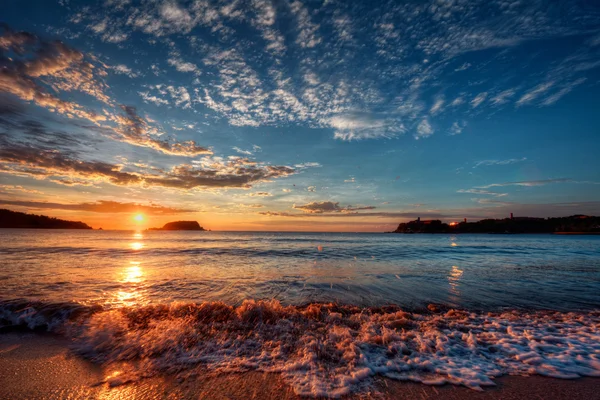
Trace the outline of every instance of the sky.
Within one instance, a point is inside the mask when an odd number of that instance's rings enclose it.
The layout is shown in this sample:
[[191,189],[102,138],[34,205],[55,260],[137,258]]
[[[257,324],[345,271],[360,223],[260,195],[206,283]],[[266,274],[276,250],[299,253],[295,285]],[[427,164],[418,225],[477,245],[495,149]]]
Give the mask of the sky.
[[341,1],[197,0],[4,0],[0,17],[0,207],[85,222],[98,229],[142,229],[177,220],[195,220],[211,230],[322,231],[386,231],[411,219],[473,220],[505,217],[509,215],[545,217],[600,213],[600,3],[591,1],[527,0]]

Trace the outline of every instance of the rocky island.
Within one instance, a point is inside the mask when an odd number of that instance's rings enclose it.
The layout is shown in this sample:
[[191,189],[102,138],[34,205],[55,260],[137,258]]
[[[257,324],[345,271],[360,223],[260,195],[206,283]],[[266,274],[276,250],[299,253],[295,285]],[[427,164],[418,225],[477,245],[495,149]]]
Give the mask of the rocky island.
[[0,209],[0,228],[16,228],[39,229],[91,229],[93,228],[84,223],[79,221],[73,221],[63,220],[47,216],[30,214],[12,211],[7,209]]
[[170,222],[166,224],[161,228],[151,228],[148,230],[159,231],[173,231],[182,230],[191,231],[206,231],[197,221],[176,221],[174,222]]

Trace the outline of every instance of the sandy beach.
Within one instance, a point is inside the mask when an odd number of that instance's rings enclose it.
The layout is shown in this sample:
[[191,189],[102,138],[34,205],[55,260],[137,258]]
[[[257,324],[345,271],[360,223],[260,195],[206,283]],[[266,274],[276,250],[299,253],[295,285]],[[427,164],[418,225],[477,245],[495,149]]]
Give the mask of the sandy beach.
[[[288,400],[301,398],[276,374],[255,372],[224,374],[216,375],[200,367],[185,379],[172,377],[151,377],[139,381],[127,382],[126,365],[99,366],[71,354],[68,340],[49,334],[25,333],[0,333],[0,399],[215,399],[267,399]],[[453,385],[435,386],[376,378],[373,385],[364,391],[344,398],[349,399],[549,399],[598,398],[600,379],[588,378],[565,380],[535,376],[527,377],[506,376],[496,380],[497,386],[488,388],[481,392]]]

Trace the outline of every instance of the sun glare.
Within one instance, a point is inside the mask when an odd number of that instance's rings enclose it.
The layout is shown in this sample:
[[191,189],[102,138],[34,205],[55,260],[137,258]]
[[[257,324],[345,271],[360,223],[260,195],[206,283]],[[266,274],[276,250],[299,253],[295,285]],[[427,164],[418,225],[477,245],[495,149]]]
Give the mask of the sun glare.
[[134,216],[134,220],[138,222],[142,222],[144,220],[144,216],[142,214],[138,214]]

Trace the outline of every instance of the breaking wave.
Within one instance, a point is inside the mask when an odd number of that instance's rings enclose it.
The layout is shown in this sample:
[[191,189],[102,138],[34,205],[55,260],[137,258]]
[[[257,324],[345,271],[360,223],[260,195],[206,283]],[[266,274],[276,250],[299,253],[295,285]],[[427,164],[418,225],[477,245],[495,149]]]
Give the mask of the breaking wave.
[[527,311],[475,312],[435,307],[417,312],[408,312],[394,306],[371,308],[332,304],[311,304],[304,306],[285,306],[276,301],[247,300],[237,307],[218,302],[194,304],[175,303],[132,308],[106,309],[72,303],[51,304],[22,301],[0,301],[0,330],[20,328],[46,330],[72,337],[74,352],[91,361],[104,364],[126,361],[136,361],[135,379],[156,374],[185,374],[199,366],[219,372],[231,372],[253,370],[280,373],[299,395],[337,397],[364,388],[375,375],[430,384],[452,383],[478,390],[494,384],[493,378],[503,375],[542,375],[560,378],[600,377],[600,311],[585,312]]

